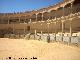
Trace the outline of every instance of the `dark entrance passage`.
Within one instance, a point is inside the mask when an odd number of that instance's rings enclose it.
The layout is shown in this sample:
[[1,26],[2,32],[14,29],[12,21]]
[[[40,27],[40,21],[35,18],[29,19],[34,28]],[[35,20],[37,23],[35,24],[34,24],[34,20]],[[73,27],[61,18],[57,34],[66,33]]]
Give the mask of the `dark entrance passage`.
[[27,31],[30,31],[30,26],[27,26]]

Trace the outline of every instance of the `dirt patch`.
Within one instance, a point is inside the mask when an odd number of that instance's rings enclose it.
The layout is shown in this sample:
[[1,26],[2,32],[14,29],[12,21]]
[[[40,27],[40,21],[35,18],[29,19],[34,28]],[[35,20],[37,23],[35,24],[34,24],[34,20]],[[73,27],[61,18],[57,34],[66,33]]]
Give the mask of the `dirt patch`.
[[8,59],[10,56],[12,59],[16,58],[14,59],[21,60],[18,58],[29,58],[26,60],[33,60],[30,58],[34,57],[38,57],[37,58],[36,60],[80,60],[80,48],[71,46],[69,46],[59,43],[49,43],[41,41],[35,40],[30,40],[18,39],[14,39],[2,38],[4,39],[0,39],[0,60],[2,60],[2,57],[4,59]]

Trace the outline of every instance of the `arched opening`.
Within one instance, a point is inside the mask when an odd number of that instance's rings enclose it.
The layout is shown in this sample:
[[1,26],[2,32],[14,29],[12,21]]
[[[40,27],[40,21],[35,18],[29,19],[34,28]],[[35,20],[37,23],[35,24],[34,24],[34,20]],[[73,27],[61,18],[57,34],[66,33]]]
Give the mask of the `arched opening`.
[[49,13],[48,12],[44,12],[43,16],[44,15],[43,19],[44,17],[44,21],[46,21],[49,17]]
[[56,16],[56,10],[52,10],[50,11],[51,17],[53,20]]
[[71,7],[71,3],[67,3],[69,4],[65,5],[64,10],[65,11],[67,12],[64,12],[65,16],[69,15],[71,12],[72,8]]
[[71,3],[68,3],[67,6],[66,4],[64,8],[68,8],[71,7]]
[[75,13],[80,12],[80,0],[75,0],[73,3],[73,11],[74,9],[73,13]]
[[42,19],[42,13],[39,13],[37,16],[37,21],[41,21]]
[[80,6],[80,0],[75,0],[73,3],[73,5],[75,5],[79,4]]
[[36,14],[33,14],[31,17],[31,21],[33,22],[36,21]]
[[63,12],[63,7],[61,7],[57,9],[56,12],[56,17],[59,18],[63,16],[64,10]]

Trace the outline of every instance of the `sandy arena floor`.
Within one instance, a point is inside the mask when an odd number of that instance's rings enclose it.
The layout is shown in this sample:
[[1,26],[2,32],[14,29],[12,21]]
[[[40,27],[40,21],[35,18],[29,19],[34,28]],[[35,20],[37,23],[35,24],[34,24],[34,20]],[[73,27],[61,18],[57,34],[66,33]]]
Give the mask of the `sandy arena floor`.
[[[58,43],[49,43],[36,40],[30,40],[16,39],[10,39],[6,38],[4,39],[0,39],[0,60],[10,60],[9,57],[11,57],[11,60],[80,60],[80,48],[76,47],[73,47]],[[30,59],[33,57],[37,57],[37,59]],[[23,58],[27,58],[28,59],[23,59]]]

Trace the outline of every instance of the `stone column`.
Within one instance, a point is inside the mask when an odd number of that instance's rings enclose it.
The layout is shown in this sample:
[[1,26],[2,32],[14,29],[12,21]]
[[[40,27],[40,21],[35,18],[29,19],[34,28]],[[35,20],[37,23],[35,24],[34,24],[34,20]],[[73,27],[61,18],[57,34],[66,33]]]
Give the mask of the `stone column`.
[[24,24],[26,20],[26,14],[25,17]]
[[64,21],[65,21],[64,17],[65,17],[64,12],[64,5],[63,8],[63,14],[62,19],[64,19],[64,20],[61,20],[62,26],[62,34],[61,32],[62,41],[63,43],[63,39],[64,33],[63,35],[64,31]]
[[42,30],[43,30],[42,26],[42,22],[41,25],[41,34],[43,34]]
[[36,28],[35,30],[35,36],[37,33]]
[[56,22],[54,22],[55,26],[55,36],[54,34],[55,38],[55,42],[56,40]]
[[73,3],[71,3],[71,15],[72,13],[72,12],[73,8],[72,10]]
[[72,19],[70,19],[70,39],[69,43],[71,43],[72,31]]
[[72,21],[70,19],[70,36],[72,36]]
[[36,23],[37,21],[38,13],[36,13]]
[[71,3],[71,13],[69,21],[70,21],[70,38],[69,43],[71,43],[72,31],[72,19],[73,21],[72,14],[72,7],[73,3]]
[[25,33],[25,23],[24,25],[24,35]]
[[43,17],[44,12],[42,12],[42,22],[43,20],[43,19],[44,15]]
[[64,36],[63,32],[64,34],[64,20],[61,20],[62,24],[62,34],[61,32],[62,42],[63,40],[63,36]]
[[36,38],[37,32],[35,28],[35,32],[34,39]]
[[48,31],[48,35],[49,33],[49,27],[50,23],[47,23]]
[[30,24],[31,22],[31,18],[29,22]]

